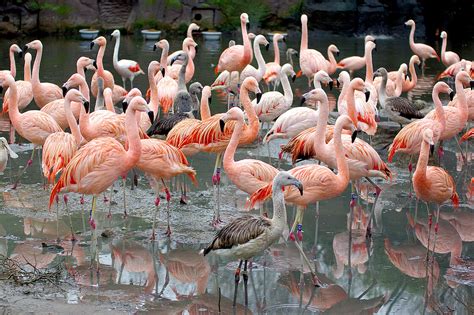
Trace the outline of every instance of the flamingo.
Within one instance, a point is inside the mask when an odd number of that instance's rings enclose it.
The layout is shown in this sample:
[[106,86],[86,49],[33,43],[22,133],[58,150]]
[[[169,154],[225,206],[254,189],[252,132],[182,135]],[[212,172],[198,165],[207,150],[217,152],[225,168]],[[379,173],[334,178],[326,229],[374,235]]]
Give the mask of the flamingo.
[[[195,67],[193,59],[195,58],[192,52],[191,47],[195,48],[197,45],[195,41],[191,38],[185,38],[183,42],[183,51],[179,53],[174,55],[175,56],[173,60],[181,60],[177,57],[182,54],[187,52],[188,57],[186,69],[185,79],[187,84],[193,77],[195,72]],[[170,77],[175,80],[179,80],[179,75],[181,67],[181,63],[176,63],[172,61],[168,67],[167,72]],[[183,63],[185,61],[180,61]],[[195,49],[194,53],[195,55]]]
[[[223,114],[216,114],[196,125],[190,135],[180,143],[179,148],[185,148],[186,146],[197,147],[202,151],[216,153],[217,155],[212,179],[214,186],[217,186],[217,196],[216,201],[217,205],[213,225],[220,223],[220,206],[219,202],[220,188],[220,166],[222,153],[228,145],[235,124],[227,124],[222,132],[220,120]],[[257,94],[257,104],[260,100],[261,96],[261,92],[258,86],[256,79],[252,77],[248,77],[244,81],[240,90],[240,99],[248,117],[249,124],[244,126],[240,137],[239,145],[249,144],[253,142],[257,137],[260,127],[258,118],[252,105],[249,96],[249,92],[251,91]]]
[[[226,49],[220,56],[218,63],[215,69],[215,73],[216,75],[220,72],[227,70],[231,73],[235,71],[241,72],[247,65],[251,63],[252,59],[252,50],[250,40],[247,34],[246,24],[249,23],[249,18],[247,13],[243,13],[240,15],[241,29],[243,41],[243,45],[235,45]],[[239,79],[236,81],[239,82]]]
[[458,62],[451,65],[438,75],[436,79],[438,80],[447,77],[455,77],[458,72],[462,70],[470,71],[471,77],[473,77],[474,66],[472,62],[468,60],[464,59],[462,59],[462,60]]
[[[200,28],[196,23],[192,23],[188,26],[187,33],[187,38],[193,39],[194,40],[192,32],[194,31],[198,31]],[[172,59],[185,50],[183,49],[184,50],[174,52],[168,56],[166,65],[170,65]],[[188,54],[189,53],[194,57],[196,53],[196,49],[195,46],[191,46],[190,45]],[[177,64],[180,64],[180,62],[178,59]]]
[[40,65],[42,57],[43,47],[41,40],[34,40],[25,45],[24,52],[28,49],[33,49],[37,51],[33,67],[31,82],[33,95],[36,104],[40,109],[48,103],[57,99],[63,98],[61,88],[55,84],[50,83],[40,82],[39,73],[40,69]]
[[415,22],[411,19],[407,21],[406,20],[405,25],[410,26],[411,28],[409,36],[409,45],[414,54],[418,55],[421,58],[422,62],[422,70],[424,71],[425,64],[425,60],[431,58],[436,58],[440,62],[440,58],[436,52],[431,46],[421,43],[415,43],[414,40],[415,29],[416,27]]
[[16,75],[16,65],[14,53],[18,53],[19,58],[21,58],[23,54],[23,52],[20,47],[16,44],[12,44],[9,49],[9,53],[10,69],[10,73],[15,79]]
[[169,48],[169,44],[167,40],[160,40],[156,46],[162,49],[162,53],[160,63],[163,67],[162,79],[157,83],[157,88],[158,102],[166,115],[173,107],[172,107],[174,99],[178,91],[178,83],[172,78],[170,76],[168,72],[168,68],[163,66],[166,61],[167,57]]
[[469,139],[474,138],[474,128],[472,128],[469,130],[461,137],[460,142],[463,142],[468,140]]
[[[303,195],[303,186],[302,182],[288,172],[280,171],[269,185],[271,191],[274,207],[272,220],[262,216],[258,217],[247,215],[236,219],[227,225],[219,231],[211,242],[202,252],[205,255],[213,252],[220,256],[238,258],[240,262],[235,274],[234,307],[236,302],[238,284],[240,280],[240,275],[243,261],[245,261],[243,272],[244,287],[245,295],[245,305],[248,306],[247,287],[248,276],[247,273],[247,261],[270,246],[280,238],[287,224],[286,221],[287,216],[283,191],[285,186],[293,185],[297,188],[299,193]],[[313,280],[315,284],[319,284],[319,280],[315,274],[313,274]],[[285,189],[286,192],[292,189]]]
[[77,90],[73,89],[68,91],[65,97],[63,106],[66,114],[67,122],[71,130],[71,133],[62,132],[51,133],[46,139],[43,146],[42,164],[43,176],[48,179],[48,182],[54,184],[55,178],[70,161],[77,151],[83,140],[78,127],[76,118],[74,116],[71,110],[71,103],[72,101],[84,104],[84,108],[89,109],[89,103],[85,97]]
[[[340,195],[346,188],[349,182],[350,175],[346,158],[344,156],[344,151],[341,136],[342,128],[350,129],[354,128],[353,123],[347,115],[340,115],[336,122],[334,134],[334,146],[337,163],[338,174],[337,175],[328,168],[317,164],[309,164],[300,166],[293,168],[289,171],[290,174],[301,181],[305,188],[305,191],[300,197],[293,188],[287,189],[284,193],[286,203],[295,204],[297,207],[297,214],[290,233],[290,238],[294,239],[294,231],[297,225],[302,223],[304,209],[310,204],[318,201],[331,199]],[[256,202],[263,202],[269,197],[272,191],[271,183],[256,191],[250,198],[250,204],[252,208]],[[299,226],[298,233],[301,230]],[[298,235],[299,239],[302,236]]]
[[417,83],[417,76],[415,68],[415,62],[419,67],[421,63],[421,62],[418,56],[417,55],[413,55],[410,59],[408,68],[410,73],[411,78],[409,78],[409,77],[404,80],[403,81],[402,92],[408,92],[412,90],[416,87]]
[[47,114],[37,110],[31,110],[21,114],[18,108],[18,91],[14,80],[10,73],[4,72],[0,74],[0,84],[3,88],[8,87],[11,91],[9,97],[9,107],[10,105],[9,115],[11,122],[16,130],[22,137],[34,144],[31,156],[27,163],[26,167],[22,170],[13,187],[16,188],[20,177],[32,163],[36,147],[43,145],[48,136],[53,133],[63,131],[52,117]]
[[[432,129],[433,133],[433,142],[436,143],[444,130],[446,123],[443,106],[439,98],[439,93],[448,93],[451,99],[454,93],[450,87],[445,82],[437,82],[434,87],[432,92],[432,96],[437,114],[435,119],[425,118],[412,122],[401,129],[394,139],[388,150],[388,161],[392,162],[394,155],[398,152],[405,153],[411,155],[418,153],[420,150],[421,144],[423,140],[423,136],[422,131],[428,128]],[[409,163],[409,169],[411,173],[411,160]]]
[[[474,92],[471,90],[474,89],[474,83],[472,79],[470,82],[470,89],[464,89],[464,93],[463,95],[465,96],[468,108],[468,116],[467,120],[470,122],[474,121]],[[453,101],[448,103],[448,106],[458,106],[461,101],[461,96],[458,97],[457,95],[459,92],[457,86],[456,89],[456,94],[453,99]]]
[[447,67],[451,65],[460,61],[460,58],[458,54],[454,52],[450,51],[446,51],[447,41],[447,33],[444,31],[442,31],[440,37],[442,39],[441,58],[443,64]]
[[[471,81],[470,75],[465,71],[461,71],[456,75],[455,84],[457,98],[451,101],[452,105],[443,107],[443,110],[446,123],[445,127],[439,136],[439,140],[446,140],[456,136],[464,129],[468,119],[468,110],[466,94],[464,89],[463,84],[470,84],[470,81],[474,87],[474,81]],[[428,119],[434,119],[438,115],[436,111],[432,109],[425,117]]]
[[121,35],[119,30],[114,30],[111,35],[111,37],[115,38],[116,43],[115,43],[113,55],[113,66],[117,73],[121,76],[123,84],[123,88],[126,88],[126,79],[130,80],[131,90],[133,87],[133,81],[136,76],[140,74],[144,74],[144,73],[140,66],[136,61],[125,59],[118,60],[118,54],[120,43],[120,35]]
[[[31,80],[31,62],[32,56],[28,51],[24,56],[24,80],[19,80],[15,81],[18,93],[18,107],[21,112],[30,104],[33,99],[33,94]],[[9,106],[8,104],[10,91],[6,90],[3,100],[2,115],[1,113],[0,117],[3,117],[8,111]],[[14,143],[15,139],[15,130],[13,126],[9,120],[10,129],[9,133],[9,137],[10,143]]]
[[[388,72],[387,76],[387,80],[385,90],[387,96],[395,97],[399,97],[401,95],[403,88],[403,83],[405,80],[408,68],[406,64],[402,63],[397,71],[392,71]],[[378,91],[382,83],[382,78],[373,76],[373,83],[377,91]]]
[[330,44],[332,45],[329,45],[327,50],[328,60],[325,60],[326,66],[326,71],[329,75],[334,74],[337,68],[337,62],[335,59],[334,54],[335,52],[336,56],[339,56],[340,53],[338,48],[334,44]]
[[81,56],[83,57],[79,57],[76,63],[76,73],[78,73],[85,78],[85,74],[86,70],[91,69],[97,69],[97,65],[95,60],[87,57]]
[[[266,143],[278,138],[290,139],[307,129],[312,127],[317,123],[319,111],[306,107],[296,107],[290,109],[278,117],[272,127],[264,137],[263,142]],[[321,87],[320,82],[331,84],[332,80],[324,70],[320,70],[314,77],[315,86]]]
[[245,67],[240,75],[240,83],[242,83],[247,77],[252,76],[257,79],[257,82],[260,82],[265,74],[266,70],[266,65],[264,60],[260,49],[260,45],[265,45],[268,50],[269,43],[265,36],[261,35],[257,35],[253,43],[253,47],[258,66],[258,70],[250,64]]
[[100,36],[92,41],[90,45],[91,49],[98,44],[99,48],[96,60],[97,66],[97,70],[94,74],[91,81],[91,91],[93,96],[97,98],[98,90],[98,85],[97,80],[100,76],[104,81],[104,89],[108,87],[113,90],[115,85],[114,78],[111,72],[104,69],[103,63],[103,59],[105,52],[107,41],[104,36]]
[[257,103],[256,99],[252,101],[252,105],[253,105],[256,113],[262,123],[266,122],[269,123],[274,120],[291,107],[293,102],[293,95],[291,87],[287,76],[291,76],[293,81],[296,79],[296,74],[290,64],[284,64],[280,72],[278,82],[282,83],[284,93],[283,94],[278,91],[273,91],[267,92],[263,94],[261,100]]
[[307,26],[308,18],[306,14],[301,15],[302,32],[299,56],[300,58],[300,67],[303,75],[305,75],[308,79],[308,86],[311,86],[311,81],[314,74],[321,70],[326,70],[321,67],[321,64],[324,64],[325,60],[324,56],[318,51],[314,49],[308,49],[308,31]]
[[273,35],[274,60],[273,62],[270,62],[265,65],[265,73],[263,78],[268,87],[272,82],[275,90],[278,88],[280,81],[280,74],[281,70],[280,59],[280,53],[278,41],[285,41],[285,36],[277,33]]
[[0,137],[0,174],[2,174],[5,169],[7,165],[8,159],[9,156],[14,159],[18,158],[18,156],[11,148],[8,144],[7,140],[3,137]]
[[[364,49],[365,52],[363,57],[357,56],[353,56],[345,58],[341,60],[337,63],[337,68],[340,69],[349,70],[350,74],[352,75],[354,71],[356,71],[362,69],[366,64],[367,49]],[[370,35],[366,35],[364,39],[364,47],[367,47],[366,44],[369,41],[376,43],[376,42],[375,38]]]

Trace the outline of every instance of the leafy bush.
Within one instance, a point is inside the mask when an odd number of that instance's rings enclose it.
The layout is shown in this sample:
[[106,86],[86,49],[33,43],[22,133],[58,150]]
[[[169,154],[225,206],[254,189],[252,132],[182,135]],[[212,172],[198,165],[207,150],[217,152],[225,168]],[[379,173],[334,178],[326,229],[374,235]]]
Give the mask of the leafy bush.
[[233,31],[240,27],[240,13],[246,12],[249,14],[250,24],[258,24],[269,14],[270,10],[267,4],[262,0],[253,0],[251,6],[250,10],[249,5],[246,1],[222,0],[209,0],[208,4],[217,8],[220,10],[223,16],[223,23],[218,27],[225,31]]

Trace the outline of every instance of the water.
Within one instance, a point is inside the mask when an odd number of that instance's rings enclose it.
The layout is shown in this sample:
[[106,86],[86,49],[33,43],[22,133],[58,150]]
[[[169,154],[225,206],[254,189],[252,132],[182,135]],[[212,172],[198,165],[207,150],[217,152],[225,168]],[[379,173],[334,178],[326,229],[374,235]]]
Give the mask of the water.
[[[37,269],[64,263],[69,285],[66,293],[58,294],[54,299],[68,303],[96,307],[96,311],[114,310],[126,312],[145,311],[157,313],[218,314],[219,289],[221,293],[220,308],[223,314],[232,313],[235,263],[197,254],[212,238],[215,231],[210,225],[213,213],[211,172],[213,157],[203,153],[189,159],[198,174],[199,186],[190,188],[188,205],[180,205],[177,184],[173,183],[173,195],[170,207],[173,233],[170,240],[162,235],[166,226],[166,203],[163,198],[159,208],[158,241],[149,241],[155,198],[144,176],[140,176],[139,187],[130,191],[130,178],[127,184],[126,195],[129,217],[123,218],[122,184],[115,184],[111,202],[98,201],[99,231],[105,233],[98,239],[100,274],[90,269],[91,251],[90,245],[91,235],[87,220],[91,199],[87,196],[82,206],[78,195],[69,194],[68,208],[72,215],[72,229],[79,241],[70,243],[71,230],[63,201],[59,207],[60,220],[56,221],[56,207],[50,213],[47,208],[49,193],[44,187],[37,160],[23,177],[18,191],[11,190],[11,181],[30,156],[32,145],[13,145],[20,158],[11,162],[0,179],[3,196],[0,200],[0,254],[35,263]],[[352,268],[348,269],[349,234],[347,220],[349,212],[350,188],[338,198],[320,203],[320,216],[316,217],[315,205],[310,206],[305,212],[303,246],[309,257],[313,259],[320,278],[330,285],[322,289],[313,287],[306,267],[302,268],[302,262],[293,243],[278,244],[253,261],[248,287],[249,305],[247,312],[274,314],[331,312],[335,314],[371,312],[404,314],[455,310],[456,315],[472,313],[473,281],[472,258],[474,251],[473,243],[463,242],[461,254],[465,263],[454,269],[449,268],[449,254],[436,254],[432,280],[427,282],[424,260],[426,251],[408,225],[406,211],[414,212],[414,201],[407,198],[409,187],[407,159],[399,157],[390,166],[395,176],[391,183],[377,182],[383,189],[375,210],[376,223],[371,241],[367,241],[363,232],[352,229]],[[95,58],[97,49],[89,50],[89,42],[76,39],[43,38],[44,51],[41,73],[42,81],[62,84],[75,70],[75,62],[80,55]],[[459,162],[454,140],[446,142],[443,165],[455,179],[461,200],[460,213],[472,213],[472,195],[469,200],[468,189],[472,173],[472,162],[466,166]],[[383,65],[393,71],[411,56],[407,39],[383,38],[377,39],[377,50],[374,54],[374,70]],[[193,79],[209,85],[214,79],[213,68],[230,37],[217,42],[205,42],[198,37],[199,50],[195,60],[196,72]],[[161,53],[152,51],[153,42],[143,42],[139,36],[123,37],[119,57],[137,60],[145,70],[150,60],[158,60]],[[311,46],[323,52],[330,43],[335,43],[341,51],[340,58],[363,53],[363,39],[312,34]],[[222,215],[226,223],[244,210],[246,195],[234,187],[224,175],[222,179]],[[424,77],[419,78],[419,86],[412,94],[413,98],[431,102],[431,88],[436,74],[443,70],[443,66],[430,59]],[[268,149],[260,144],[238,149],[236,160],[248,157],[269,161],[268,151],[274,166],[281,141],[275,141]],[[384,147],[394,134],[381,128],[373,142],[385,160],[386,154]],[[280,45],[282,59],[287,47],[298,48],[299,33],[291,33],[288,42]],[[458,231],[467,239],[474,226],[474,218],[459,220],[465,224]],[[243,285],[241,280],[235,313],[245,313]],[[372,206],[364,195],[358,201],[354,217]],[[305,78],[301,78],[293,86],[296,95],[308,90]],[[105,67],[112,71],[112,48],[110,43],[105,54]],[[213,98],[212,113],[224,111],[223,99]],[[465,58],[473,55],[474,46],[462,46],[458,53]],[[138,76],[134,85],[145,92],[147,85],[146,76]],[[389,245],[401,248],[398,255],[390,259],[385,250]],[[424,205],[419,205],[418,216],[424,220],[427,216]],[[273,59],[273,49],[262,52],[267,62]],[[171,51],[180,48],[180,41],[174,39],[170,41]],[[10,42],[2,40],[0,50],[6,53]],[[442,213],[453,213],[452,205],[442,206]],[[7,69],[6,55],[0,61],[0,69]],[[289,219],[294,217],[294,208],[288,207]],[[18,66],[17,79],[23,76],[22,66]],[[289,161],[283,161],[280,167],[290,169]],[[451,232],[446,239],[458,236]],[[337,97],[338,91],[327,92]],[[20,47],[29,40],[23,38]],[[106,216],[110,208],[112,217]]]

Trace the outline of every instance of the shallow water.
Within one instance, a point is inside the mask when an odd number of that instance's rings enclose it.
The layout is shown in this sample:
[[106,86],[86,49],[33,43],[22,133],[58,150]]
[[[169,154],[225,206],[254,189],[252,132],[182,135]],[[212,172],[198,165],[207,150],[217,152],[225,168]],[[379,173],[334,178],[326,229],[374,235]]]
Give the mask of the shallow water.
[[[0,179],[3,196],[0,200],[0,253],[28,262],[35,261],[37,268],[63,262],[75,284],[60,300],[73,304],[113,303],[126,312],[145,311],[161,313],[214,314],[219,311],[219,289],[221,293],[220,308],[223,314],[231,313],[236,263],[198,255],[198,251],[211,240],[215,232],[210,225],[214,209],[211,176],[214,157],[203,153],[188,159],[198,173],[199,187],[189,187],[189,205],[180,205],[178,184],[172,182],[171,221],[173,233],[170,239],[162,235],[166,227],[166,201],[162,198],[159,208],[158,241],[149,241],[154,211],[154,195],[142,173],[137,188],[130,190],[130,177],[126,187],[127,218],[123,217],[123,197],[121,183],[117,182],[112,193],[112,202],[98,201],[100,217],[98,231],[103,234],[98,241],[100,269],[99,276],[89,268],[91,257],[91,233],[87,221],[91,198],[86,197],[82,206],[78,195],[69,194],[68,208],[71,213],[72,228],[79,241],[70,243],[71,230],[63,201],[59,206],[60,221],[56,221],[55,207],[48,213],[49,192],[44,189],[37,158],[23,178],[18,190],[11,190],[12,180],[31,155],[31,145],[13,145],[20,158],[11,162]],[[474,247],[469,241],[462,242],[463,265],[449,269],[449,254],[436,254],[432,281],[427,281],[424,261],[426,250],[408,226],[406,211],[414,213],[415,201],[408,198],[409,180],[406,158],[398,156],[390,166],[395,175],[392,183],[376,182],[384,189],[375,208],[375,224],[371,241],[367,240],[356,224],[352,230],[351,262],[352,268],[348,268],[349,236],[347,220],[350,208],[350,188],[338,198],[320,203],[320,216],[316,216],[315,205],[305,211],[303,248],[314,262],[321,279],[330,286],[323,288],[314,288],[306,268],[302,268],[302,263],[294,243],[278,244],[253,261],[248,285],[249,307],[245,310],[242,280],[239,285],[237,313],[262,313],[273,314],[330,312],[335,314],[371,312],[404,314],[453,310],[458,314],[473,313],[474,280],[472,262]],[[95,58],[96,50],[90,51],[89,42],[73,39],[43,38],[44,51],[41,73],[41,80],[62,84],[75,69],[75,60],[83,55]],[[473,215],[473,198],[467,194],[472,172],[472,161],[465,166],[460,162],[455,141],[446,142],[442,164],[455,179],[461,202],[459,212]],[[382,65],[393,71],[402,62],[408,62],[411,53],[406,39],[381,38],[377,40],[377,50],[374,55],[374,69]],[[196,68],[195,80],[209,85],[214,79],[213,69],[219,54],[230,38],[208,43],[197,37],[199,50],[195,60]],[[227,222],[244,211],[246,195],[229,182],[224,174],[222,181],[221,195],[222,217]],[[143,42],[139,36],[122,38],[120,57],[137,60],[145,68],[149,61],[159,59],[160,53],[152,51],[153,42]],[[322,51],[331,41],[339,47],[341,54],[337,59],[363,53],[363,38],[315,35],[310,43]],[[263,159],[277,165],[277,154],[283,141],[274,141],[269,148],[257,144],[237,150],[236,160],[248,157]],[[424,77],[419,78],[419,86],[412,94],[413,98],[431,102],[431,88],[436,74],[443,70],[443,66],[430,59]],[[446,239],[462,236],[467,240],[474,227],[474,217],[460,219],[465,225],[448,231]],[[393,132],[380,127],[373,144],[386,159],[384,147],[393,137]],[[282,61],[287,47],[299,48],[299,33],[291,34],[288,42],[280,44]],[[365,201],[367,194],[363,193],[354,212],[354,217],[359,218],[362,211],[368,212],[372,204]],[[295,93],[308,91],[306,78],[299,78],[293,86]],[[223,99],[213,98],[211,109],[213,113],[225,110]],[[460,56],[473,56],[474,46],[458,45]],[[112,65],[112,48],[109,44],[105,58],[105,67],[114,73]],[[146,76],[138,76],[134,86],[146,91]],[[399,255],[389,256],[385,248],[400,246]],[[424,205],[419,205],[418,217],[424,221],[427,217]],[[449,204],[442,206],[441,213],[453,213],[453,207]],[[1,40],[0,51],[7,52],[10,42]],[[179,40],[170,40],[171,50],[180,48]],[[7,69],[6,54],[0,61],[0,69]],[[292,168],[289,161],[284,159],[280,166],[284,169]],[[59,248],[43,247],[41,243],[54,244],[58,241]],[[271,48],[264,56],[269,61],[274,54]],[[17,79],[22,77],[23,69],[18,65]],[[294,208],[288,207],[289,218],[294,217]],[[326,91],[337,98],[338,91]],[[106,216],[110,208],[112,217]],[[295,96],[295,106],[300,103]],[[355,220],[363,224],[364,219]]]

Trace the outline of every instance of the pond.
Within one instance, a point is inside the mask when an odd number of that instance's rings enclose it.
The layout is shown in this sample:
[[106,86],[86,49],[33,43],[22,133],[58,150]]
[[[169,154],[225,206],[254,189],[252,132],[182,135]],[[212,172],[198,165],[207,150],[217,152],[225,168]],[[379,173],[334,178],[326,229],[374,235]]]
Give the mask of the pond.
[[[350,186],[340,197],[320,203],[318,216],[315,205],[309,206],[304,215],[303,248],[314,264],[320,278],[329,285],[323,288],[315,288],[293,242],[279,243],[252,261],[248,287],[249,306],[245,309],[243,285],[239,285],[236,309],[232,308],[236,262],[219,259],[211,255],[204,257],[198,253],[213,237],[215,230],[210,224],[214,211],[212,176],[214,156],[202,152],[188,159],[198,174],[198,187],[189,187],[187,206],[179,203],[181,185],[175,181],[171,182],[172,196],[170,206],[172,233],[170,239],[163,234],[166,228],[166,202],[163,195],[159,208],[157,241],[150,241],[155,197],[146,177],[139,173],[138,188],[130,189],[132,180],[129,175],[125,192],[128,216],[124,219],[122,183],[118,181],[98,202],[99,222],[99,274],[90,268],[91,254],[91,231],[87,222],[91,198],[86,196],[83,204],[79,195],[69,194],[68,210],[62,201],[48,212],[49,190],[44,187],[37,158],[22,178],[18,189],[12,190],[12,182],[31,154],[32,147],[17,136],[17,143],[11,147],[20,155],[18,159],[10,161],[0,180],[3,197],[0,201],[0,254],[14,258],[21,264],[29,262],[40,268],[62,265],[66,269],[64,287],[58,294],[46,297],[52,304],[34,307],[36,301],[46,298],[36,291],[31,304],[16,304],[21,312],[34,311],[43,306],[54,312],[68,312],[61,304],[78,304],[83,309],[101,313],[109,311],[169,314],[225,314],[308,314],[326,312],[333,314],[390,313],[402,314],[437,313],[455,310],[456,314],[474,313],[474,277],[472,232],[474,228],[473,198],[469,191],[472,174],[472,161],[463,164],[455,140],[445,141],[442,165],[454,177],[460,198],[460,207],[455,211],[450,203],[442,206],[443,218],[462,223],[452,226],[442,219],[440,242],[462,237],[461,254],[463,262],[460,267],[449,268],[450,254],[434,254],[435,262],[428,267],[425,263],[426,250],[408,223],[407,212],[414,213],[415,199],[409,197],[410,183],[406,157],[398,156],[389,166],[394,174],[392,182],[376,181],[383,189],[375,208],[375,225],[369,240],[359,228],[348,229],[351,195]],[[91,52],[89,42],[76,39],[43,37],[44,52],[40,75],[42,81],[62,85],[75,70],[75,62],[79,56],[96,57],[96,48]],[[236,34],[233,38],[224,36],[221,41],[203,41],[200,37],[196,39],[199,49],[195,59],[196,69],[193,80],[209,86],[215,79],[213,70],[221,52],[231,38],[242,39]],[[377,37],[377,50],[374,54],[374,70],[382,65],[393,71],[403,62],[407,63],[412,53],[408,47],[408,32],[403,38]],[[340,58],[363,54],[363,38],[312,33],[309,46],[324,52],[329,44],[336,43],[341,53]],[[122,36],[119,58],[136,59],[144,70],[150,61],[159,59],[161,51],[153,52],[153,42],[145,42],[138,36]],[[221,208],[223,220],[227,222],[245,212],[246,194],[236,188],[223,174],[221,188]],[[236,160],[249,157],[264,160],[287,170],[292,167],[288,158],[278,162],[279,146],[285,141],[273,141],[269,147],[258,143],[237,149]],[[409,95],[415,100],[420,99],[432,106],[431,91],[436,75],[445,68],[431,58],[423,76],[419,73],[418,87]],[[373,200],[365,182],[357,188],[363,192],[354,207],[355,223],[363,223],[371,209]],[[380,128],[372,143],[386,161],[386,148],[397,131]],[[282,62],[288,47],[299,49],[299,32],[289,32],[288,40],[280,45]],[[298,95],[308,91],[306,78],[301,77],[292,85],[295,95],[294,106],[299,106]],[[113,43],[109,42],[104,59],[106,69],[114,73],[116,82],[122,82],[112,67]],[[465,58],[472,58],[474,47],[471,43],[454,43],[458,53]],[[0,61],[0,69],[8,69],[7,51],[11,41],[0,40],[0,49],[4,56]],[[212,113],[226,111],[225,97],[214,97],[211,106]],[[2,307],[18,312],[11,303],[14,295],[2,290]],[[135,78],[134,85],[144,92],[148,86],[144,75]],[[425,204],[420,204],[418,214],[419,222],[426,222]],[[182,47],[178,36],[169,40],[172,51]],[[273,59],[273,49],[262,53],[268,62]],[[23,67],[17,62],[17,78],[23,78]],[[288,205],[288,217],[291,222],[296,210]],[[330,97],[336,98],[340,91],[325,89]],[[77,238],[77,242],[70,242],[71,228]],[[30,40],[22,37],[20,48]],[[349,268],[348,248],[352,249]]]

